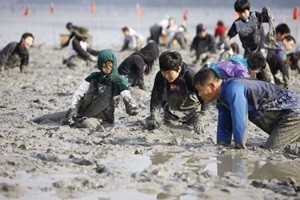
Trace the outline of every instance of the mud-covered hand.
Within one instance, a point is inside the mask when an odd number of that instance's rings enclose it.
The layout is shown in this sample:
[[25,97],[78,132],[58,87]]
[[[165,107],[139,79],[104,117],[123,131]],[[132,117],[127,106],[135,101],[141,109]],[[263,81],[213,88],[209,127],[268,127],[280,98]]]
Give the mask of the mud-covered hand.
[[158,120],[150,116],[145,119],[146,123],[146,128],[149,130],[151,130],[159,128],[159,124]]
[[195,133],[200,134],[204,134],[204,126],[203,122],[199,122],[194,124],[194,129]]
[[74,108],[73,107],[68,117],[68,119],[71,119],[79,117],[78,109]]

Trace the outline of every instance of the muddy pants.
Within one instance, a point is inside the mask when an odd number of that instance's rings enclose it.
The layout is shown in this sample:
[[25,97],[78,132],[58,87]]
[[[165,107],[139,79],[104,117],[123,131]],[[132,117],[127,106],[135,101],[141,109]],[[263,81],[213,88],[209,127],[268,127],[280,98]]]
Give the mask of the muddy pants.
[[298,116],[288,116],[278,121],[277,125],[271,133],[265,144],[265,148],[270,149],[280,148],[284,148],[287,144],[293,143],[300,140],[300,115]]

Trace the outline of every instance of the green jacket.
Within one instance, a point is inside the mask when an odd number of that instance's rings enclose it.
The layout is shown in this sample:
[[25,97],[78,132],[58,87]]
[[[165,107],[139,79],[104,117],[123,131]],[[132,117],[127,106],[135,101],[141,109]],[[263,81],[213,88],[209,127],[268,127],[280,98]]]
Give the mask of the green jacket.
[[[90,83],[92,79],[97,75],[98,83],[106,85],[110,85],[112,81],[113,79],[114,81],[114,96],[119,95],[122,91],[127,90],[128,90],[128,83],[124,76],[118,75],[117,78],[116,75],[118,74],[117,67],[117,59],[116,55],[113,50],[109,49],[104,49],[99,52],[97,65],[100,72],[94,72],[89,75],[85,80]],[[101,71],[103,62],[104,63],[108,61],[112,61],[114,65],[112,72],[108,75],[106,75]],[[115,76],[116,80],[115,80]]]

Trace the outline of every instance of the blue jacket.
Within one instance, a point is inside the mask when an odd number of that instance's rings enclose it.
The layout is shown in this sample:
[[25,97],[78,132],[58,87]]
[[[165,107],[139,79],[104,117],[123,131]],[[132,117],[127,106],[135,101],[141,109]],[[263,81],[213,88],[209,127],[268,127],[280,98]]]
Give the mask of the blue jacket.
[[291,91],[280,87],[280,86],[266,82],[249,79],[228,79],[223,81],[221,87],[221,95],[217,102],[217,106],[219,113],[218,118],[217,141],[220,142],[230,143],[232,135],[233,133],[234,142],[239,143],[243,141],[247,123],[247,118],[267,133],[270,134],[276,126],[281,118],[290,115],[300,115],[300,97]]

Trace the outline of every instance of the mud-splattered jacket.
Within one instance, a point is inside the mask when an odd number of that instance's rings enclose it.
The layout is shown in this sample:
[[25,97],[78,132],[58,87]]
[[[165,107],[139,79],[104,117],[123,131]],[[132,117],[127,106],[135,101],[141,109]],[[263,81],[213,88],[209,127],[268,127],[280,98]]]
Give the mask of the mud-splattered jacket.
[[288,89],[284,89],[277,85],[271,83],[250,79],[228,79],[222,81],[220,98],[217,101],[217,106],[219,113],[218,118],[217,141],[220,142],[230,143],[232,134],[236,144],[242,142],[246,129],[247,118],[264,131],[269,134],[276,126],[280,119],[288,115],[300,115],[300,97]]
[[13,68],[19,66],[22,71],[23,67],[27,66],[29,61],[29,53],[27,49],[21,49],[20,47],[20,43],[15,42],[11,42],[5,47],[4,47],[0,53],[0,67],[2,66],[10,68]]
[[171,110],[172,114],[182,119],[193,112],[198,109],[201,104],[201,109],[205,109],[204,103],[202,99],[197,94],[197,89],[193,85],[193,81],[194,72],[191,68],[187,67],[185,63],[182,64],[182,70],[179,75],[178,79],[172,83],[168,83],[159,70],[156,75],[154,85],[152,90],[150,106],[150,115],[155,118],[159,115],[161,107],[162,107],[163,101],[166,101],[170,110]]
[[246,20],[239,18],[234,21],[232,25],[227,34],[230,38],[232,38],[238,34],[243,48],[248,52],[254,52],[262,48],[263,47],[264,35],[264,31],[262,23],[264,22],[268,22],[268,18],[262,15],[261,13],[257,12],[249,12],[249,16]]

